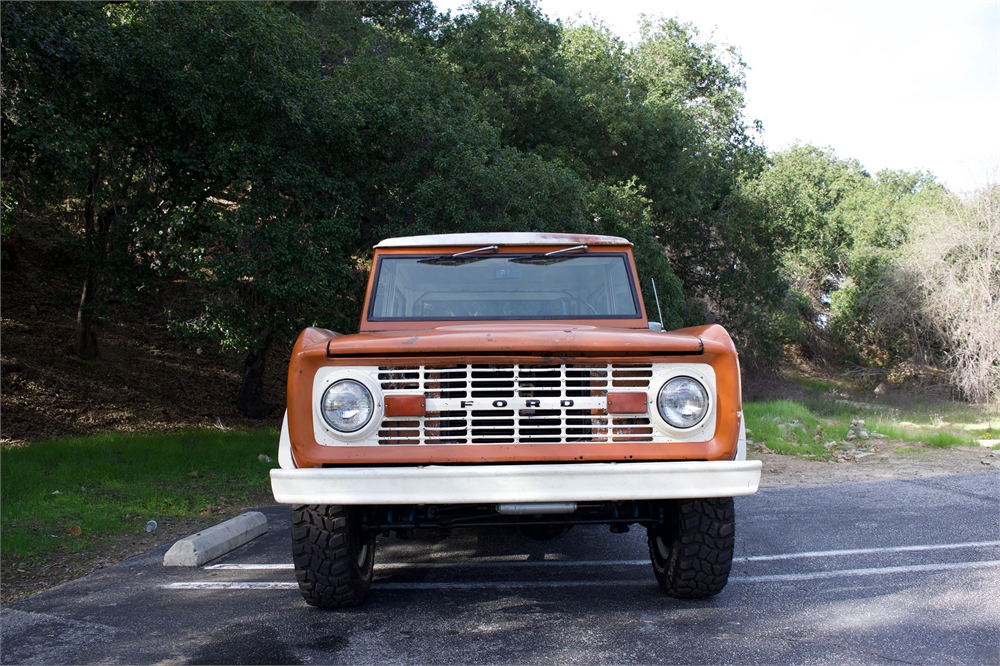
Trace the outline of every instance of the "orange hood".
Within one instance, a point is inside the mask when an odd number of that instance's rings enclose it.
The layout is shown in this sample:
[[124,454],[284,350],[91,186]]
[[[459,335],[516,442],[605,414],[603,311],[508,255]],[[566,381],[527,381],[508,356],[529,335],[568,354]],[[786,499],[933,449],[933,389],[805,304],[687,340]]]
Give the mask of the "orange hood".
[[697,335],[684,332],[656,332],[640,329],[606,328],[585,325],[544,323],[530,324],[519,321],[513,323],[467,324],[441,326],[424,330],[373,332],[334,337],[327,342],[327,354],[332,357],[359,356],[484,354],[525,354],[549,356],[626,354],[632,355],[681,354],[701,354],[704,350],[704,343]]

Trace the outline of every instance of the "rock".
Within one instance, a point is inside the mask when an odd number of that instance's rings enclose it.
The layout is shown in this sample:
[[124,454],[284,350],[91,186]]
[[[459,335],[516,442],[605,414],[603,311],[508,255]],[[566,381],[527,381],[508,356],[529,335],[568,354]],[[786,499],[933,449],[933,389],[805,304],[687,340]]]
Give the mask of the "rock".
[[858,437],[863,440],[867,440],[871,438],[867,430],[863,429],[860,429],[857,434]]
[[858,420],[856,422],[859,429],[860,427],[862,430],[865,426],[865,421],[863,420]]
[[776,417],[771,421],[775,424],[779,424],[781,423],[781,419],[780,417]]
[[852,441],[857,439],[857,434],[850,430],[845,438],[846,441]]
[[874,453],[866,452],[862,453],[859,453],[855,454],[855,459],[859,460],[866,457],[870,456],[875,455]]
[[887,439],[887,435],[880,433],[875,432],[877,433],[871,433],[871,438],[879,440],[883,440]]
[[887,394],[889,390],[888,383],[882,382],[874,389],[873,393],[877,396],[883,396]]
[[830,441],[823,444],[823,445],[825,449],[829,449],[835,446],[836,446],[837,442],[835,441]]

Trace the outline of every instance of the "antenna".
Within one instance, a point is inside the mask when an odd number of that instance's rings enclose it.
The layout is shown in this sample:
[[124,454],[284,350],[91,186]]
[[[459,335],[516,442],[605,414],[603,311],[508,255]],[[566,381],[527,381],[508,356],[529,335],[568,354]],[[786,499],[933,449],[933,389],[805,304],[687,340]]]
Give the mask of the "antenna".
[[659,318],[660,330],[663,331],[663,319],[657,292],[655,285],[655,280],[651,277],[651,282],[654,293],[654,297],[656,301],[658,314]]

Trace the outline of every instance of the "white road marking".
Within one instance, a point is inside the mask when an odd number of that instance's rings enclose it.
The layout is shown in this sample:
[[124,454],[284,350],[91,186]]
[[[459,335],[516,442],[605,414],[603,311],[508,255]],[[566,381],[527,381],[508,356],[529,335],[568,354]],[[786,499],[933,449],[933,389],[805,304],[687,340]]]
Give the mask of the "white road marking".
[[[491,581],[457,582],[375,582],[376,588],[382,590],[504,589],[532,587],[537,588],[597,587],[602,586],[638,586],[647,587],[655,585],[651,580],[570,580],[566,581]],[[752,576],[730,576],[730,582],[756,583],[813,580],[842,577],[947,571],[965,569],[1000,567],[1000,560],[985,561],[838,570],[802,573]],[[255,582],[212,581],[208,582],[181,582],[162,585],[160,589],[177,590],[236,590],[295,589],[299,586],[294,582]]]
[[225,581],[213,581],[211,582],[182,582],[160,585],[161,589],[178,590],[246,590],[297,589],[298,585],[296,582],[247,582]]
[[1000,567],[1000,560],[951,563],[939,564],[929,564],[889,567],[852,569],[802,573],[798,574],[780,574],[737,577],[731,577],[730,580],[738,580],[744,582],[771,582],[811,580],[842,577],[942,571],[978,568]]
[[207,570],[267,570],[294,569],[294,563],[262,563],[258,564],[221,564],[204,566],[203,568]]
[[781,560],[788,559],[830,557],[865,554],[903,552],[911,552],[1000,546],[1000,541],[977,542],[906,546],[876,548],[802,552],[796,553],[740,557],[733,560],[750,562]]
[[[478,559],[474,561],[436,562],[383,562],[375,564],[375,570],[415,568],[494,567],[498,564],[509,566],[636,566],[649,564],[649,559],[633,560],[512,560],[500,557]],[[1000,547],[1000,541],[979,542],[923,545],[859,549],[815,551],[781,554],[748,556],[734,558],[734,563],[771,561],[791,559],[831,557],[880,553],[911,552],[973,548]],[[294,569],[294,564],[288,563],[234,564],[209,565],[202,568],[213,570],[267,570]]]

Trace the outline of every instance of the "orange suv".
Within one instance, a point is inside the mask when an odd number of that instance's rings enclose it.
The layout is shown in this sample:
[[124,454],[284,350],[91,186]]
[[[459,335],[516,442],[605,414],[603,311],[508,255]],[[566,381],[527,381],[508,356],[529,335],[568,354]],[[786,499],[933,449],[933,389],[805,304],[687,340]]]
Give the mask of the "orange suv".
[[728,580],[734,546],[734,497],[757,491],[761,462],[746,460],[738,358],[731,337],[718,324],[665,332],[646,318],[629,241],[621,238],[591,235],[496,233],[439,235],[389,239],[377,244],[359,334],[345,335],[317,328],[304,329],[294,346],[289,367],[286,412],[279,445],[280,468],[270,472],[275,500],[292,505],[293,558],[301,592],[308,603],[323,608],[347,607],[364,601],[371,585],[377,534],[407,534],[421,528],[514,526],[531,539],[554,538],[578,524],[609,524],[611,532],[627,532],[630,524],[646,527],[653,572],[667,595],[697,599],[719,593]]

